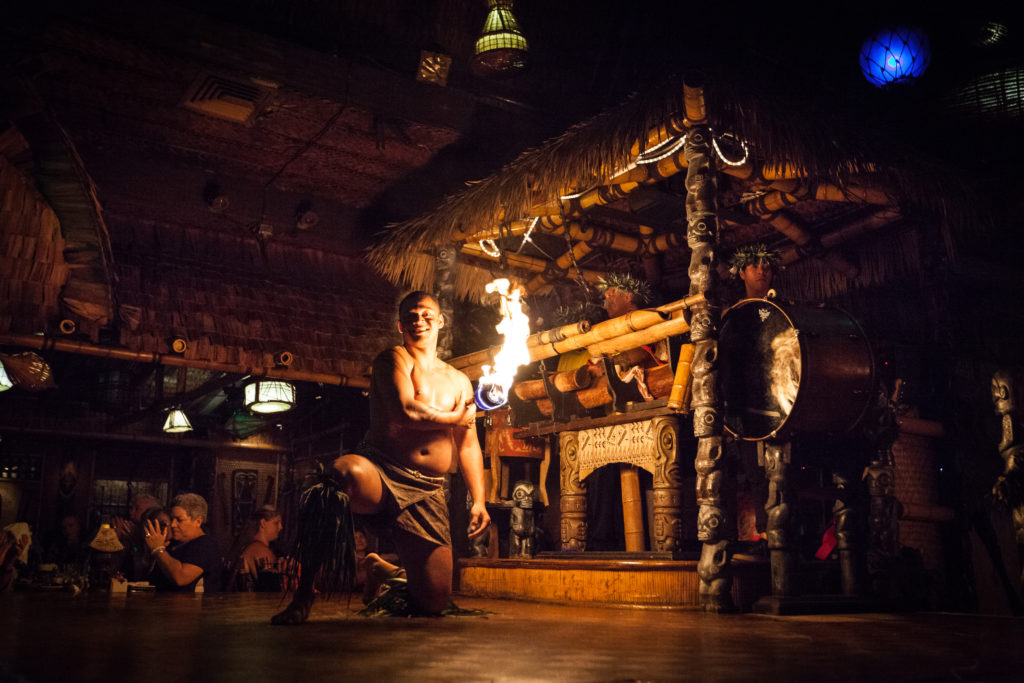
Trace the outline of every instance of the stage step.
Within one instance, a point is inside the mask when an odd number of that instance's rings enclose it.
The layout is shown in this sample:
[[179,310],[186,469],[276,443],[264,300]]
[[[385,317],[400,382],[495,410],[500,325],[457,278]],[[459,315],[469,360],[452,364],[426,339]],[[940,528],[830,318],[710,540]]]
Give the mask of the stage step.
[[[458,562],[459,592],[467,596],[581,604],[654,607],[693,608],[699,607],[697,560],[649,559],[622,559],[627,553],[614,553],[615,557],[602,557],[597,553],[582,553],[572,557],[550,557],[530,559],[463,559]],[[734,558],[733,567],[734,582],[732,590],[734,602],[745,612],[755,600],[768,592],[768,564],[755,558]]]

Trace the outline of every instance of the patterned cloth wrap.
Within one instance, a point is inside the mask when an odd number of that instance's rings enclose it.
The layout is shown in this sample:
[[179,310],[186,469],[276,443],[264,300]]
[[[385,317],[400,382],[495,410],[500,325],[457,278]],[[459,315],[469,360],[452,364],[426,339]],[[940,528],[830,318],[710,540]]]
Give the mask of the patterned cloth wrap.
[[384,451],[363,441],[354,451],[368,460],[376,467],[387,492],[382,503],[385,509],[380,513],[361,517],[373,526],[375,531],[382,531],[394,526],[438,545],[451,546],[451,539],[448,509],[444,489],[446,477],[425,475],[413,469],[396,464]]

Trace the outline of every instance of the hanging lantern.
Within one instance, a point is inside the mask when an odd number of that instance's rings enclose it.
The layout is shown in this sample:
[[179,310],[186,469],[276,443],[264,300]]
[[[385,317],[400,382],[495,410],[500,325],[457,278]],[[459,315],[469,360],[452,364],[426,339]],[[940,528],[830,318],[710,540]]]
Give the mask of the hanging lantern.
[[908,83],[922,76],[930,61],[930,46],[926,33],[919,29],[896,28],[881,31],[867,40],[861,48],[860,59],[862,71],[866,79],[877,87]]
[[486,78],[505,78],[515,75],[525,69],[528,44],[512,11],[513,0],[488,0],[489,10],[480,38],[476,41],[474,55],[471,65],[472,71],[478,76]]
[[252,412],[261,413],[274,413],[290,410],[296,403],[296,391],[294,385],[284,381],[271,381],[264,380],[250,382],[244,388],[244,406]]
[[164,433],[182,433],[192,431],[193,427],[184,412],[180,409],[176,409],[170,410],[163,426]]
[[0,361],[0,392],[2,392],[12,388],[13,384],[7,373],[4,365],[2,361]]

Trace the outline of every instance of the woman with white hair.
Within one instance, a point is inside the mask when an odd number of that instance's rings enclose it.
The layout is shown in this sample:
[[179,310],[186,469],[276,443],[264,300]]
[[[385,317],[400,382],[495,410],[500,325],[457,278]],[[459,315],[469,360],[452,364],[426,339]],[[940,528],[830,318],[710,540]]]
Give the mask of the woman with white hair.
[[[177,495],[171,502],[169,527],[164,528],[153,519],[146,520],[144,528],[144,540],[155,560],[156,566],[149,579],[158,591],[173,592],[195,592],[201,580],[204,592],[217,591],[220,581],[221,553],[214,539],[205,533],[202,526],[207,516],[207,503],[201,496],[191,493]],[[177,544],[172,548],[167,547],[169,539]]]

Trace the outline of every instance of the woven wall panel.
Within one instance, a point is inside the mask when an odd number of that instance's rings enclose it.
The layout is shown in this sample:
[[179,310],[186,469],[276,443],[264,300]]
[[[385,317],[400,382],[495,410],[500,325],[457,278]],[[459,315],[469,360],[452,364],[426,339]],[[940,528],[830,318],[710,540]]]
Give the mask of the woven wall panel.
[[59,315],[58,296],[68,278],[69,270],[63,255],[65,245],[56,216],[26,176],[5,158],[0,156],[0,331],[26,332],[31,333],[45,330],[51,320]]

